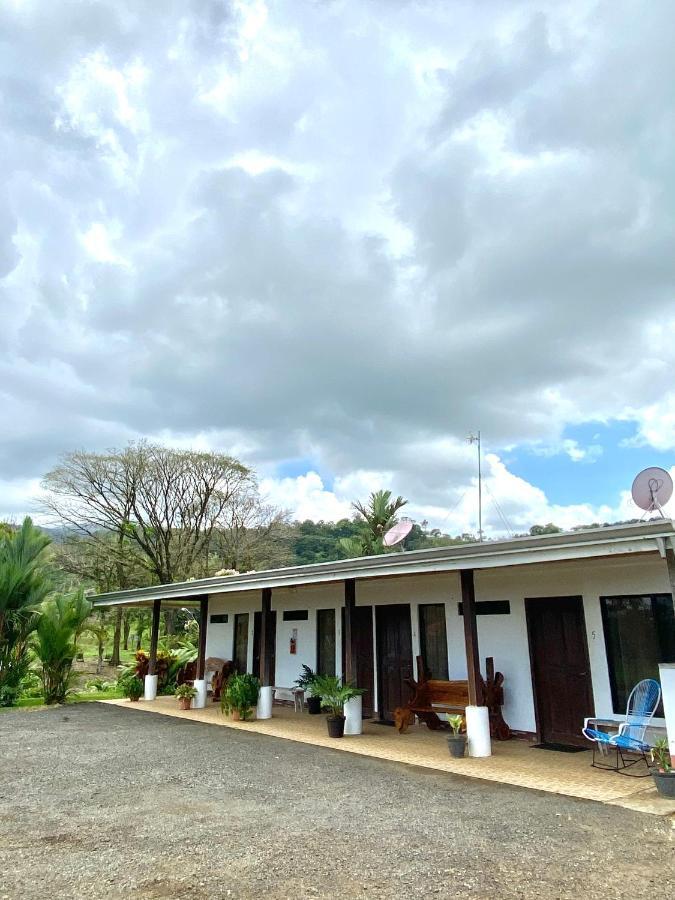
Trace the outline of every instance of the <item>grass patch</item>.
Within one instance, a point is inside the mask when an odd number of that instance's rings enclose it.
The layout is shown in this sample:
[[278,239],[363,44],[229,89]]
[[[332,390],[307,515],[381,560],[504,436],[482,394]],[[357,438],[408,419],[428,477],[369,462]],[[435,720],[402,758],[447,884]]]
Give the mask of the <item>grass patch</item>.
[[[66,701],[67,706],[77,703],[111,699],[119,699],[123,698],[123,693],[115,687],[104,691],[90,692],[76,692],[69,695]],[[29,698],[21,698],[14,707],[0,707],[0,713],[13,709],[32,708],[40,707],[44,706],[44,701],[42,697],[33,697]]]

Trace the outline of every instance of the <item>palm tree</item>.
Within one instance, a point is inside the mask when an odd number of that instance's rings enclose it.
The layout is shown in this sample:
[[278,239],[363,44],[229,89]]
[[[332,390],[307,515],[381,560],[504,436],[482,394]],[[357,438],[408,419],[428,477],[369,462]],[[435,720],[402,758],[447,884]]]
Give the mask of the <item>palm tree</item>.
[[344,552],[349,556],[360,556],[384,553],[386,549],[383,540],[384,534],[397,522],[396,513],[408,502],[400,496],[393,500],[390,490],[381,490],[371,493],[367,505],[358,501],[354,502],[352,506],[360,518],[361,531],[357,537],[341,539],[340,544]]
[[41,664],[41,675],[43,683],[45,704],[61,703],[65,701],[72,677],[72,665],[76,652],[76,641],[91,611],[92,606],[81,589],[75,593],[67,595],[59,595],[45,602],[38,620],[33,648]]
[[51,588],[45,569],[44,551],[51,541],[49,537],[33,526],[31,519],[26,516],[21,528],[15,531],[3,530],[0,534],[0,706],[9,706],[15,703],[19,693],[21,680],[26,675],[29,665],[29,639],[36,626],[40,606]]

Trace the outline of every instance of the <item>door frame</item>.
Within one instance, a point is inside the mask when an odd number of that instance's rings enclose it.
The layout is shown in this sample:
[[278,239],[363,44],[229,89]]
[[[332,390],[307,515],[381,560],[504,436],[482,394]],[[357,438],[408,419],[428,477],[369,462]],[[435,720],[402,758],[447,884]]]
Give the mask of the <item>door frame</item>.
[[557,595],[535,598],[537,597],[524,598],[526,617],[526,622],[531,681],[534,706],[536,735],[537,742],[542,742],[540,706],[541,700],[537,687],[535,669],[535,660],[533,644],[532,614],[531,610],[538,604],[547,603],[548,601],[573,600],[578,601],[581,612],[581,629],[583,637],[583,652],[588,676],[586,680],[588,708],[588,716],[595,716],[595,708],[586,624],[584,601],[583,595]]

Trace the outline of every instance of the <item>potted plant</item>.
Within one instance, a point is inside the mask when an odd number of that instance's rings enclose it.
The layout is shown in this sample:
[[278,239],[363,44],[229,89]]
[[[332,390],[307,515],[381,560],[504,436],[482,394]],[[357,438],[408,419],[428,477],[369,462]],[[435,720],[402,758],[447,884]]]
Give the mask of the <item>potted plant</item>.
[[181,710],[189,710],[193,699],[197,694],[196,688],[192,685],[188,683],[183,683],[176,688],[174,695],[179,701],[179,706]]
[[452,732],[447,739],[450,755],[454,758],[463,758],[465,754],[466,740],[466,734],[460,733],[464,720],[462,714],[456,714],[452,715],[447,715],[447,720]]
[[669,748],[668,740],[665,738],[659,738],[650,752],[651,759],[654,766],[651,773],[658,793],[665,797],[671,798],[675,798],[675,769],[673,769],[672,760]]
[[316,676],[312,687],[321,697],[321,705],[324,710],[328,710],[327,725],[329,737],[339,738],[343,737],[345,721],[344,710],[344,704],[348,701],[363,694],[363,690],[349,684],[343,683],[335,676]]
[[313,670],[308,666],[303,663],[301,676],[294,683],[306,692],[308,713],[311,715],[317,715],[321,713],[321,697],[316,688],[315,682],[317,677]]
[[124,694],[130,701],[134,702],[138,701],[144,692],[144,682],[137,676],[132,674],[124,678],[120,679],[118,683],[120,688]]
[[224,714],[231,714],[233,721],[245,721],[250,718],[251,712],[257,706],[260,688],[260,683],[257,677],[250,674],[234,674],[229,679],[222,692],[221,699],[221,709]]

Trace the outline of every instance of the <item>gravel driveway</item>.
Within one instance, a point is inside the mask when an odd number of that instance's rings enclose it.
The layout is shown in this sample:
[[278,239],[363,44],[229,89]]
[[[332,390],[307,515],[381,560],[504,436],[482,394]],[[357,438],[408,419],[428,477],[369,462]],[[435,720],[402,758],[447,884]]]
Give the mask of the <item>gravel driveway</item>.
[[675,896],[675,834],[669,821],[602,805],[465,779],[262,736],[92,703],[43,711],[0,712],[0,898],[180,898],[425,897],[429,895],[501,898],[526,897],[647,898]]

